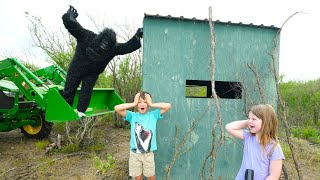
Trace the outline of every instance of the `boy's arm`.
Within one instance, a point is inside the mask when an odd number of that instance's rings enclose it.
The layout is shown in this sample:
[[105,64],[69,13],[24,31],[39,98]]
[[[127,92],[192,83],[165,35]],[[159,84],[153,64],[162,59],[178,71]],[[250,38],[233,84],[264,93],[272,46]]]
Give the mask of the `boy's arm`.
[[116,105],[114,108],[115,110],[120,116],[125,117],[126,117],[126,111],[127,109],[135,107],[138,103],[139,97],[140,97],[140,93],[137,93],[136,95],[133,103],[127,103]]
[[235,121],[227,124],[225,127],[228,132],[233,136],[239,139],[244,139],[243,130],[244,128],[248,127],[248,120],[238,120],[240,121]]
[[135,105],[134,103],[123,103],[125,104],[120,104],[115,106],[114,108],[115,110],[120,116],[125,117],[126,117],[126,109],[132,108],[136,106]]
[[149,106],[154,108],[158,108],[160,109],[160,113],[161,115],[165,113],[171,108],[171,104],[169,103],[162,102],[156,103],[152,103],[152,99],[150,95],[148,94],[146,94],[146,96],[147,102]]
[[149,106],[154,108],[158,108],[160,109],[160,113],[161,115],[165,113],[171,108],[171,104],[169,103],[162,102],[158,103],[153,103]]

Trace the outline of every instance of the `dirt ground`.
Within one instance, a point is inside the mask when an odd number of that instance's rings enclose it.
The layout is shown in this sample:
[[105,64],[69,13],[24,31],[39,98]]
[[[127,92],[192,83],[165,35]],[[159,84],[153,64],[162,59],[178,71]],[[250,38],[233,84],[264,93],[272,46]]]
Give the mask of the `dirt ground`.
[[[22,179],[29,180],[43,179],[56,180],[102,180],[126,180],[131,178],[128,175],[128,162],[130,130],[121,128],[113,128],[112,125],[103,125],[99,124],[95,129],[94,133],[96,141],[92,144],[86,145],[87,149],[73,151],[54,151],[48,155],[43,148],[39,148],[39,144],[49,144],[48,140],[42,140],[28,139],[21,134],[19,129],[9,132],[0,132],[0,180],[18,180]],[[320,146],[311,145],[307,142],[302,140],[296,140],[297,145],[295,145],[298,160],[304,179],[316,180],[320,180],[320,172],[318,168],[320,167]],[[115,161],[112,167],[106,168],[104,173],[102,172],[103,168],[97,165],[96,157],[105,162],[107,155],[112,155]],[[298,179],[292,159],[286,158],[284,163],[287,168],[289,179]],[[53,130],[53,134],[57,134],[57,130]],[[63,147],[67,142],[65,137]]]
[[[70,152],[66,153],[60,152],[55,152],[48,154],[45,153],[45,149],[40,149],[36,144],[40,142],[45,142],[48,140],[38,140],[25,138],[21,133],[19,129],[9,132],[0,132],[0,179],[8,180],[33,179],[57,179],[61,180],[70,179],[109,179],[129,179],[128,174],[129,136],[129,129],[106,127],[99,127],[94,130],[96,135],[103,136],[97,144],[100,146],[91,146],[92,150],[88,149],[75,152]],[[99,167],[94,157],[98,157],[101,161],[106,162],[108,154],[113,156],[114,160],[115,160],[112,168],[106,168],[105,174],[102,171],[103,167]]]

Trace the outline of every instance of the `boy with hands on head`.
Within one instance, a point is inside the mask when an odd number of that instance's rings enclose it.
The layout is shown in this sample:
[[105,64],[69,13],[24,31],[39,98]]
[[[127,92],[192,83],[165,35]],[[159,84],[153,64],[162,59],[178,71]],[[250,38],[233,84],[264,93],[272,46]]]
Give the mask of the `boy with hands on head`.
[[[162,114],[164,114],[171,108],[171,104],[163,102],[155,103],[152,102],[152,96],[147,92],[142,91],[136,94],[133,103],[126,103],[114,106],[115,111],[127,121],[130,122],[131,127],[130,134],[130,145],[129,168],[129,175],[133,177],[137,180],[142,180],[144,175],[150,180],[155,180],[155,167],[154,156],[153,151],[157,150],[156,137],[156,129],[157,121],[163,118]],[[133,106],[137,108],[138,112],[133,112],[127,109],[133,108]],[[149,107],[156,108],[155,110],[149,112]]]

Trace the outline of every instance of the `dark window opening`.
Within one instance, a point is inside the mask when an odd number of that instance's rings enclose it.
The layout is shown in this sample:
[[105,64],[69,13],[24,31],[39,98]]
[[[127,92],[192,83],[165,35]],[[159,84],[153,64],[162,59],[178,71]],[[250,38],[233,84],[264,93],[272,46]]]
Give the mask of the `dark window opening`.
[[[212,96],[212,90],[211,81],[191,80],[186,80],[186,98],[211,98]],[[215,82],[215,86],[216,92],[219,98],[232,99],[241,99],[242,97],[242,87],[240,82],[217,81],[215,81]]]

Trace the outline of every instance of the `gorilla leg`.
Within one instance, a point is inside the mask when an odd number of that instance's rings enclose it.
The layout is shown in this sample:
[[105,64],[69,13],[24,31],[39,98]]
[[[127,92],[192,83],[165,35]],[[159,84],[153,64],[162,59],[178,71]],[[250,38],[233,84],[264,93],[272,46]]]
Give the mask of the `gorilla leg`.
[[74,99],[75,94],[79,85],[81,81],[80,77],[68,73],[67,78],[66,76],[66,81],[64,89],[62,95],[69,105],[72,106]]
[[79,99],[77,109],[79,112],[83,112],[84,113],[87,109],[88,105],[89,105],[93,89],[94,86],[98,78],[98,75],[96,74],[88,76],[87,76],[82,79],[82,83],[81,90],[79,95]]

